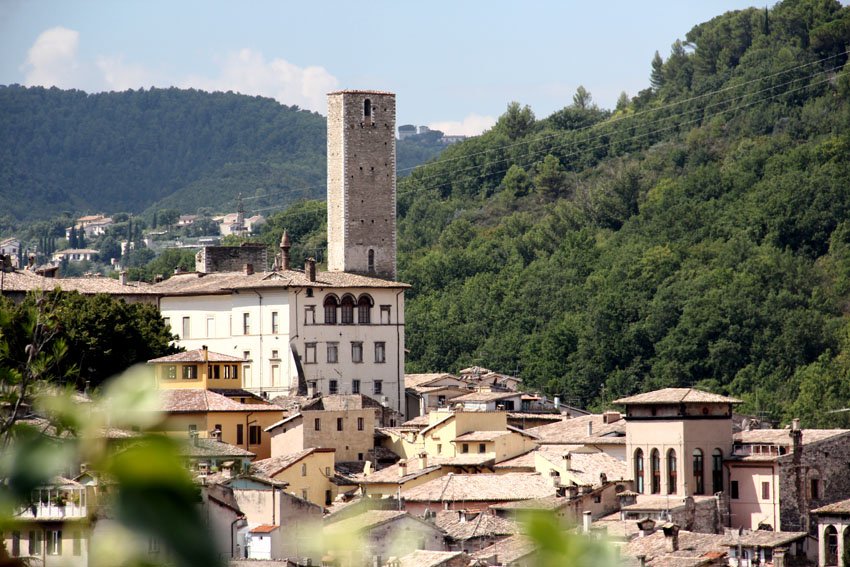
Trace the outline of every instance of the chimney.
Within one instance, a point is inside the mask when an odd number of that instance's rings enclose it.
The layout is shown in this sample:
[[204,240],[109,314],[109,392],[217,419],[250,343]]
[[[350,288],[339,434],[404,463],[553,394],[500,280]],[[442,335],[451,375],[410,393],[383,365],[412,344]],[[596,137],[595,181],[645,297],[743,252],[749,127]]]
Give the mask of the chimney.
[[249,276],[254,274],[254,269],[253,264],[249,263],[245,263],[243,267],[244,271],[244,275]]
[[407,475],[407,461],[405,460],[400,460],[398,463],[399,473],[399,477],[403,477]]
[[789,434],[792,440],[792,452],[796,454],[797,453],[802,450],[802,439],[803,433],[800,427],[800,420],[796,418],[792,420],[791,427]]
[[217,429],[212,430],[211,432],[211,436],[215,441],[222,442],[221,437],[221,430]]
[[122,286],[126,286],[127,284],[127,270],[123,270],[119,272],[119,281]]
[[206,345],[202,345],[203,354],[204,358],[204,363],[208,363],[209,361],[208,350],[208,346]]
[[419,459],[420,469],[424,469],[427,468],[428,464],[428,454],[424,451],[419,454]]
[[160,274],[157,274],[154,279],[155,283],[160,283],[164,280],[164,276]]
[[652,534],[655,530],[656,522],[650,518],[647,517],[637,522],[638,532],[639,537],[645,537]]
[[305,274],[309,282],[316,282],[316,260],[312,257],[306,259],[305,264]]
[[583,511],[582,520],[582,533],[586,534],[590,534],[592,519],[592,515],[591,511]]
[[371,474],[372,470],[372,465],[371,461],[365,461],[364,463],[363,474],[364,476],[368,476]]
[[670,553],[675,552],[679,550],[679,543],[678,539],[679,525],[669,523],[662,526],[662,528],[665,538],[665,550]]
[[616,422],[621,419],[621,414],[616,411],[608,411],[603,413],[603,423],[607,424],[611,424]]
[[555,409],[558,410],[560,410],[560,398],[557,396],[555,396],[553,401]]
[[571,485],[567,487],[567,492],[569,499],[573,499],[577,498],[578,494],[578,487],[574,485]]
[[290,250],[291,246],[290,241],[287,230],[284,230],[280,243],[281,255],[281,270],[290,270]]
[[571,470],[571,454],[570,452],[566,452],[562,457],[563,461],[564,469],[567,470]]
[[591,418],[587,423],[586,428],[586,436],[590,437],[591,436],[593,435],[593,423]]
[[556,488],[560,486],[560,474],[558,471],[554,470],[550,470],[550,479],[552,486]]

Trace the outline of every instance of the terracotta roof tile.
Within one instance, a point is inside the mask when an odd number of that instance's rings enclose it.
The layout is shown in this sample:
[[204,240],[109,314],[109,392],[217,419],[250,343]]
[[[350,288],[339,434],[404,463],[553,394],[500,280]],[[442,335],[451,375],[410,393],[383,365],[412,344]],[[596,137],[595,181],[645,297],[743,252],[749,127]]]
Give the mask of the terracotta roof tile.
[[255,454],[240,447],[208,438],[197,438],[181,445],[180,452],[181,456],[192,458],[219,457],[220,458],[228,457],[241,458],[253,458]]
[[325,526],[326,533],[354,533],[369,530],[389,522],[397,520],[403,517],[411,517],[406,511],[383,510],[369,510],[363,513]]
[[264,459],[252,463],[251,471],[256,474],[271,478],[284,471],[311,454],[318,451],[331,451],[333,450],[322,450],[310,448],[299,452],[281,456]]
[[[572,444],[576,445],[591,444],[620,444],[625,445],[625,420],[621,419],[609,424],[604,423],[604,418],[602,414],[593,414],[566,419],[533,428],[534,433],[539,437],[541,444]],[[588,423],[592,424],[591,436],[587,434]]]
[[[773,444],[783,446],[789,446],[793,443],[790,434],[790,429],[754,429],[756,430],[744,431],[733,434],[734,441],[746,444]],[[850,434],[850,429],[802,429],[802,441],[803,445],[817,443],[831,438],[843,435]]]
[[520,532],[520,527],[516,522],[499,517],[487,512],[471,513],[465,511],[452,510],[436,512],[435,525],[455,541],[464,541],[480,537],[509,536]]
[[207,362],[242,362],[243,359],[233,356],[200,349],[188,351],[149,360],[148,363],[181,363],[196,362],[200,363]]
[[685,403],[712,403],[735,404],[742,403],[741,400],[690,388],[666,388],[615,400],[613,404],[662,404]]
[[817,514],[850,514],[850,499],[832,503],[816,509],[812,511]]
[[679,550],[675,552],[668,552],[666,540],[663,531],[659,529],[650,535],[635,538],[626,544],[623,550],[623,555],[635,556],[644,555],[650,565],[662,565],[658,560],[672,558],[674,562],[673,565],[683,564],[688,565],[701,565],[703,556],[712,553],[724,555],[728,550],[722,542],[725,536],[717,534],[696,533],[680,530],[678,534]]
[[518,397],[520,393],[513,392],[479,391],[481,392],[474,392],[457,397],[451,399],[451,403],[463,402],[487,402]]
[[263,412],[282,412],[281,407],[270,404],[242,404],[222,395],[203,389],[175,389],[159,391],[161,410],[168,413],[201,412],[211,411],[216,412],[240,411]]
[[536,552],[536,544],[526,536],[517,534],[505,539],[490,546],[482,549],[472,554],[473,558],[484,559],[496,556],[501,565],[509,565],[533,554]]
[[755,547],[755,546],[772,548],[786,546],[795,541],[806,538],[808,534],[805,532],[769,531],[759,530],[754,531],[748,530],[739,534],[737,533],[726,535],[722,543],[730,547],[739,545]]
[[276,525],[272,525],[265,524],[259,525],[249,530],[252,533],[272,533],[280,527]]
[[156,295],[157,293],[150,284],[132,282],[123,286],[118,280],[106,277],[52,278],[44,277],[27,270],[12,271],[3,275],[3,288],[5,292],[26,292],[36,290],[52,291],[55,287],[68,292],[75,291],[87,295],[102,293],[113,295]]
[[465,555],[463,551],[440,551],[416,550],[413,552],[399,558],[399,567],[440,567],[448,562]]
[[549,495],[554,491],[551,482],[538,474],[530,473],[507,473],[505,474],[452,474],[432,480],[403,492],[403,499],[413,502],[434,502],[487,501],[502,502],[537,498]]
[[421,373],[405,374],[404,378],[405,388],[410,388],[429,385],[428,384],[444,378],[451,378],[459,380],[459,378],[449,373]]
[[349,395],[324,395],[314,399],[306,403],[301,406],[301,411],[332,411],[355,410],[372,408],[379,409],[383,407],[378,401],[364,394],[351,394]]

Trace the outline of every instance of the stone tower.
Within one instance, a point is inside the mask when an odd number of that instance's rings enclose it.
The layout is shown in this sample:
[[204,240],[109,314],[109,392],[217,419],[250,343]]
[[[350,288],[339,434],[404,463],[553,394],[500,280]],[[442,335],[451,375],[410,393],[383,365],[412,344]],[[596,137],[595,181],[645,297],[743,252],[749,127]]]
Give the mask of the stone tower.
[[395,280],[396,276],[396,158],[395,135],[395,95],[387,92],[347,90],[330,93],[328,97],[327,142],[328,271],[345,271]]

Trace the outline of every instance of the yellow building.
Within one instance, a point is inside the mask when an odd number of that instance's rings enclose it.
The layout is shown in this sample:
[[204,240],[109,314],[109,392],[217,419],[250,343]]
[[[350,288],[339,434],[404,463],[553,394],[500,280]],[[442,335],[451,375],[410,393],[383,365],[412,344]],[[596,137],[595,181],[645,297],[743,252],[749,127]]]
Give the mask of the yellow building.
[[311,448],[300,452],[283,456],[264,459],[254,462],[252,468],[253,473],[287,484],[285,491],[319,506],[326,506],[332,503],[337,494],[337,486],[332,481],[334,477],[335,450],[331,448]]
[[[255,454],[261,459],[271,457],[271,440],[264,430],[282,417],[284,411],[278,406],[266,403],[242,403],[209,390],[184,388],[160,390],[161,408],[164,418],[158,429],[168,435],[183,436],[196,434],[202,439],[217,435],[223,442],[242,448]],[[214,434],[216,430],[221,434]]]
[[205,347],[151,360],[147,363],[154,366],[157,389],[212,389],[233,390],[242,389],[242,382],[240,369],[243,360],[236,357],[210,351]]

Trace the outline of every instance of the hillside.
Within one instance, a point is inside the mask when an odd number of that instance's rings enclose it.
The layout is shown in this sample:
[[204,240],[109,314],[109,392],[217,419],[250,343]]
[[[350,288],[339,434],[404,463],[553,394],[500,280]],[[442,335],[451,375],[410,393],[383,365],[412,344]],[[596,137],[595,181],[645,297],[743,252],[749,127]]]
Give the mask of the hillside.
[[399,184],[400,278],[414,285],[407,303],[408,371],[455,370],[473,364],[520,375],[526,382],[577,404],[601,407],[609,400],[651,388],[694,385],[744,398],[743,410],[778,419],[802,416],[808,425],[848,425],[847,413],[823,413],[850,405],[850,330],[846,317],[850,279],[850,91],[846,54],[850,37],[850,10],[832,1],[786,0],[770,10],[754,9],[728,13],[692,28],[668,55],[646,63],[652,87],[632,97],[623,96],[614,112],[597,109],[585,92],[578,92],[571,105],[540,121],[529,110],[513,104],[490,133],[447,149],[435,163],[419,168]]
[[[301,199],[325,196],[326,119],[318,114],[279,104],[272,99],[228,93],[211,93],[173,88],[90,94],[80,91],[0,85],[0,226],[15,227],[28,220],[53,218],[66,211],[73,215],[88,213],[142,212],[164,208],[192,214],[203,208],[217,213],[235,210],[236,196],[242,193],[250,210],[277,208]],[[443,146],[427,139],[399,142],[399,153],[407,169],[438,155]]]

